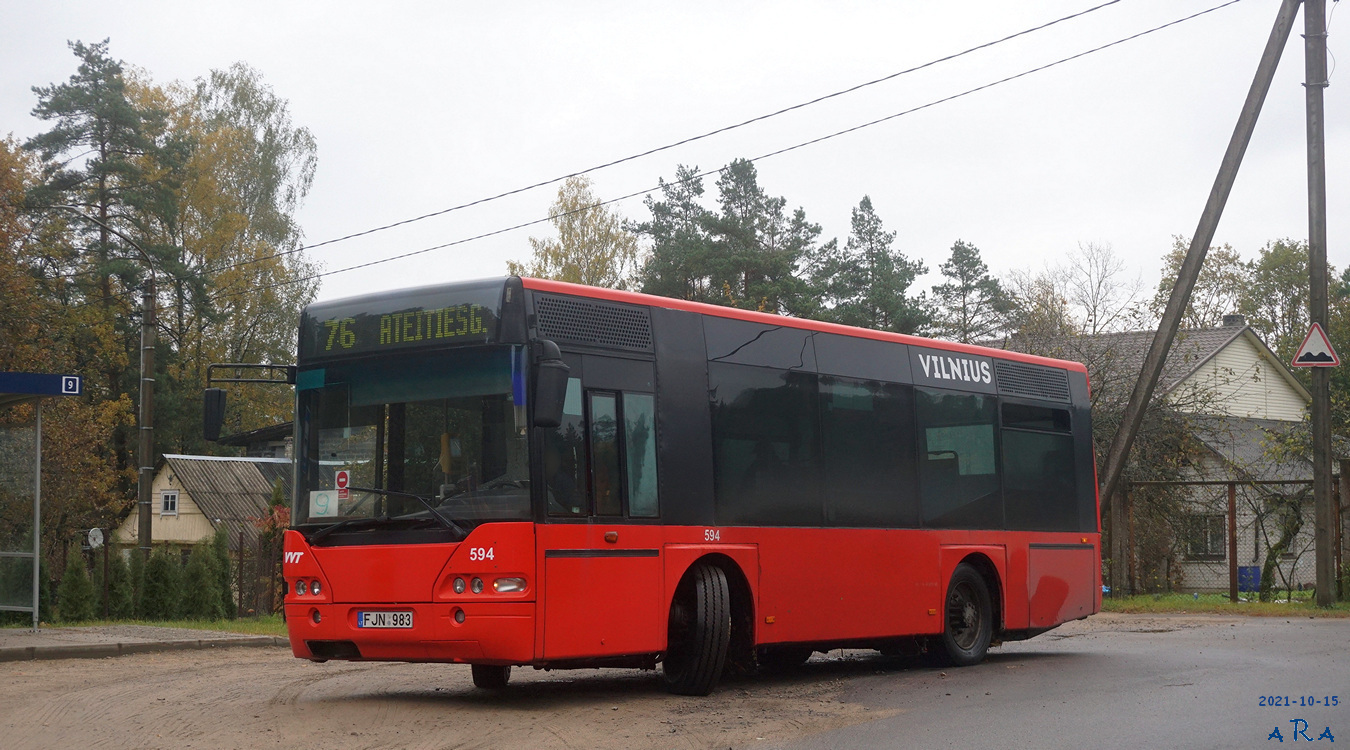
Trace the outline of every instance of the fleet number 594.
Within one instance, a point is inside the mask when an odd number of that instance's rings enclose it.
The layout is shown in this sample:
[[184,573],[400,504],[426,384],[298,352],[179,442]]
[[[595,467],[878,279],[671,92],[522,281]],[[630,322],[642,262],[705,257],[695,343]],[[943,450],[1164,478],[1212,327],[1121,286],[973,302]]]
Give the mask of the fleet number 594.
[[478,547],[470,548],[469,555],[470,561],[494,560],[494,548],[490,547],[486,548]]
[[720,541],[720,530],[716,529],[705,529],[704,534],[704,541]]

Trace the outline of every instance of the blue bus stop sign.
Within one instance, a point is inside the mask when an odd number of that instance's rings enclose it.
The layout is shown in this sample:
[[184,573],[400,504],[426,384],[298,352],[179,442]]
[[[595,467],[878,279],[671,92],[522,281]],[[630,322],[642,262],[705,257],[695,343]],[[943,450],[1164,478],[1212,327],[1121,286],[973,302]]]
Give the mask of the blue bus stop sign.
[[82,376],[65,374],[12,373],[0,372],[0,406],[24,402],[47,396],[82,396],[83,388]]

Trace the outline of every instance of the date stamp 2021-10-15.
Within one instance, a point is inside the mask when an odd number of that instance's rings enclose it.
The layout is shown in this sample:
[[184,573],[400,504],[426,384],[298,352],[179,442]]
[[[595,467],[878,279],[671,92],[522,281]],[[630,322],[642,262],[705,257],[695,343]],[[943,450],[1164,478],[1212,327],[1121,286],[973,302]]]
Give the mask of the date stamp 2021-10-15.
[[[1322,727],[1316,737],[1310,733],[1318,731],[1317,726],[1302,718],[1287,719],[1288,726],[1282,729],[1278,723],[1269,734],[1267,740],[1283,743],[1287,740],[1294,742],[1311,742],[1324,741],[1335,742],[1335,736],[1330,725]],[[1264,695],[1258,697],[1258,707],[1317,708],[1333,708],[1340,706],[1340,698],[1336,695]]]

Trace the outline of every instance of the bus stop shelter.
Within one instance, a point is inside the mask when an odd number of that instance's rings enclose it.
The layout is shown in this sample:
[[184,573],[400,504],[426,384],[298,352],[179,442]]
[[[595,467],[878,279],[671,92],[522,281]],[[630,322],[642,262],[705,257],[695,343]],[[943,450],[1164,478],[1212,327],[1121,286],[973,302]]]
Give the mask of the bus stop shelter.
[[[34,631],[39,624],[40,563],[41,555],[41,456],[42,400],[50,397],[77,396],[82,394],[82,377],[75,375],[0,372],[0,611],[31,612]],[[29,414],[13,415],[17,407],[32,404]]]

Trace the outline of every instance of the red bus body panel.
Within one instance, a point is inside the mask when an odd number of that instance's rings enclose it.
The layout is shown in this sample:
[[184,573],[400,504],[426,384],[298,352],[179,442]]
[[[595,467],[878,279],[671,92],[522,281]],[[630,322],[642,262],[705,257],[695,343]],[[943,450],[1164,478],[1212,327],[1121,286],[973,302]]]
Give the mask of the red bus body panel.
[[[989,531],[639,526],[635,525],[499,523],[483,525],[458,544],[331,547],[310,548],[297,531],[286,534],[287,620],[293,652],[300,658],[315,658],[305,641],[351,641],[363,659],[541,665],[657,653],[666,648],[666,620],[678,581],[695,562],[712,557],[740,574],[750,594],[756,645],[844,642],[941,633],[945,587],[957,565],[974,557],[987,561],[997,574],[1001,629],[1038,631],[1100,610],[1100,539],[1098,534]],[[453,579],[483,577],[527,577],[528,589],[514,594],[454,594]],[[379,630],[357,627],[358,611],[413,611],[414,628]],[[295,595],[295,578],[318,578],[322,595]],[[471,550],[491,548],[493,560],[469,560]],[[455,623],[455,609],[465,612],[464,623]]]

